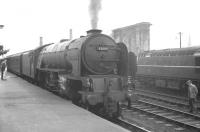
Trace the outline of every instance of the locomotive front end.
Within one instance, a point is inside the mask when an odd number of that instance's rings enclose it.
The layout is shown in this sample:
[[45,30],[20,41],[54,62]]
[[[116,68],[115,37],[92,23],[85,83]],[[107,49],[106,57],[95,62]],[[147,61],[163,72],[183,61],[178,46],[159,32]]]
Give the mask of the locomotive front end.
[[128,54],[126,46],[122,44],[117,44],[113,39],[106,35],[100,34],[98,30],[90,30],[88,39],[85,42],[82,47],[81,53],[82,61],[82,72],[83,76],[82,80],[84,91],[80,92],[82,96],[82,101],[86,104],[90,106],[102,106],[100,111],[103,111],[111,116],[115,115],[119,113],[119,102],[127,100],[131,100],[133,94],[130,95],[130,91],[127,90],[127,81],[128,83],[127,74],[128,63],[127,56]]
[[100,34],[101,30],[89,30],[88,33],[88,37],[82,46],[81,55],[81,57],[84,68],[82,71],[87,73],[88,74],[103,75],[107,74],[111,74],[115,71],[113,70],[117,70],[117,63],[119,62],[119,58],[120,52],[118,47],[113,39],[106,35]]
[[82,93],[82,100],[83,100],[85,104],[89,105],[89,107],[91,106],[96,107],[94,106],[101,106],[101,108],[99,107],[99,110],[102,111],[110,116],[115,116],[120,114],[119,107],[120,102],[130,101],[133,100],[134,96],[134,95],[133,91],[127,90],[127,79],[116,75],[91,75],[85,80],[88,80],[84,87],[86,88],[85,90],[87,91],[83,92]]

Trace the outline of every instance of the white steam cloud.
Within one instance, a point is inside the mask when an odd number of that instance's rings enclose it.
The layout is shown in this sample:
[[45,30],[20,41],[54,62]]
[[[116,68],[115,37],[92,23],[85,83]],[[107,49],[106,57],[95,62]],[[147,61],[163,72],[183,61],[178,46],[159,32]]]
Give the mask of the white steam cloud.
[[101,9],[101,0],[90,0],[89,11],[91,19],[91,23],[92,29],[97,29],[98,21],[98,14]]

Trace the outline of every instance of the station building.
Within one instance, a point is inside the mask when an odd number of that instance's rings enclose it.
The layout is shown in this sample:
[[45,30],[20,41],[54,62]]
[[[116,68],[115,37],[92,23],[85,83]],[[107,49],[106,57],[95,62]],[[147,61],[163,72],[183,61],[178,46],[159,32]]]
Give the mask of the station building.
[[136,24],[124,27],[115,29],[112,32],[112,36],[116,42],[121,42],[125,43],[128,48],[129,53],[130,51],[135,53],[137,55],[141,52],[150,50],[150,29],[151,23],[147,22],[141,22]]

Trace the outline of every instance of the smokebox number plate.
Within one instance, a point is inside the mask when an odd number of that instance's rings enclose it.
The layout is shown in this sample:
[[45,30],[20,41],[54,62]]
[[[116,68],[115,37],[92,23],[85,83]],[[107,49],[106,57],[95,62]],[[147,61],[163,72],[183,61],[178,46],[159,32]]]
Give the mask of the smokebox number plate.
[[108,49],[108,47],[97,47],[97,51],[107,51]]

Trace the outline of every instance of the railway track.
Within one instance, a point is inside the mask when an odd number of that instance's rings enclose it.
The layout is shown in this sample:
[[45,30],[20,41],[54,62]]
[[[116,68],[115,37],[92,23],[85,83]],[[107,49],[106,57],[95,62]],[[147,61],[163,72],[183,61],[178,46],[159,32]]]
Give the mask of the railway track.
[[132,123],[127,120],[120,117],[121,118],[119,118],[113,122],[131,131],[132,132],[153,132],[149,130],[148,130],[143,127],[139,126],[140,125],[134,124]]
[[[176,128],[173,129],[182,130],[188,129],[189,131],[186,132],[196,132],[200,131],[200,117],[188,113],[184,113],[180,111],[174,109],[170,109],[166,107],[159,105],[155,105],[155,104],[143,101],[139,101],[137,102],[132,104],[132,106],[130,110],[133,112],[138,111],[143,114],[146,114],[147,116],[156,117],[156,121],[160,120],[161,119],[167,121],[167,126],[170,122],[170,124],[175,124]],[[113,121],[112,122],[117,124],[133,132],[158,132],[162,132],[163,129],[161,131],[159,130],[155,130],[149,127],[152,127],[150,126],[145,127],[145,125],[141,125],[140,123],[134,122],[127,118],[118,118],[117,120]],[[126,111],[128,109],[124,109],[127,106],[121,107]],[[154,127],[156,126],[152,125],[153,127],[158,128],[158,126]],[[163,131],[163,132],[167,132],[168,131]],[[171,132],[171,130],[169,131],[170,132]],[[181,121],[182,119],[182,123]]]
[[[195,132],[199,132],[200,130],[200,116],[197,116],[189,113],[174,109],[166,107],[148,102],[142,101],[137,101],[132,104],[130,109],[127,109],[126,106],[122,106],[123,111],[123,115],[126,115],[126,118],[131,120],[131,118],[137,118],[138,120],[138,116],[141,120],[136,122],[140,122],[144,124],[148,127],[153,131],[161,132],[174,131]],[[170,129],[167,127],[171,126],[171,128]],[[127,114],[127,110],[128,112],[130,114]]]
[[[125,119],[124,119],[120,117],[116,119],[112,119],[105,117],[98,113],[94,113],[96,112],[91,110],[90,112],[91,112],[96,115],[100,117],[110,121],[126,129],[131,131],[132,132],[153,132],[146,129],[145,128],[140,126],[141,125],[134,124]],[[53,91],[49,91],[56,95],[62,98],[67,99],[66,97],[61,95],[57,92]],[[78,104],[75,104],[76,106],[80,107],[84,108]],[[44,89],[44,87],[40,86],[40,87]]]
[[[138,96],[139,94],[140,99],[143,100],[152,100],[152,101],[154,100],[159,102],[162,103],[163,106],[164,104],[172,107],[175,107],[182,110],[187,111],[188,111],[189,106],[188,101],[188,99],[183,97],[172,96],[170,95],[158,93],[145,90],[138,90],[137,88],[136,92]],[[197,114],[199,114],[200,116],[200,102],[198,101],[197,101],[196,105],[198,112],[197,110]]]

